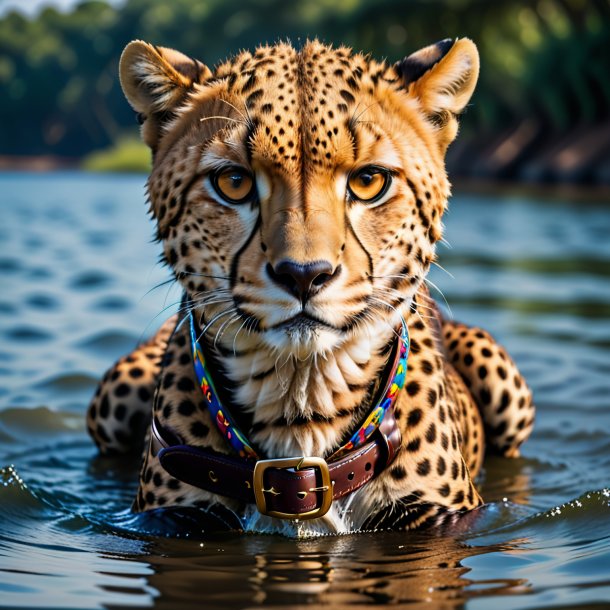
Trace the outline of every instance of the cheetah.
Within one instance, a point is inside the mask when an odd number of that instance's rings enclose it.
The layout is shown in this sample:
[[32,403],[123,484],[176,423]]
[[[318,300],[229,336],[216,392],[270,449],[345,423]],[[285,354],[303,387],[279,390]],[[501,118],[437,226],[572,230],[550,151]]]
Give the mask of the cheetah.
[[443,233],[442,218],[451,192],[443,157],[458,131],[458,117],[470,99],[478,77],[479,61],[475,43],[464,38],[439,41],[395,63],[381,62],[347,48],[310,40],[298,48],[284,42],[239,53],[213,69],[177,51],[134,40],[125,48],[120,61],[120,83],[141,124],[142,138],[152,151],[153,167],[148,182],[150,207],[165,260],[184,293],[180,309],[153,338],[113,366],[101,382],[88,410],[87,426],[102,454],[144,451],[134,511],[178,506],[208,516],[212,527],[257,531],[328,533],[377,528],[411,529],[479,507],[483,502],[474,483],[486,450],[514,458],[531,431],[535,413],[530,390],[508,354],[486,331],[445,319],[423,283]]

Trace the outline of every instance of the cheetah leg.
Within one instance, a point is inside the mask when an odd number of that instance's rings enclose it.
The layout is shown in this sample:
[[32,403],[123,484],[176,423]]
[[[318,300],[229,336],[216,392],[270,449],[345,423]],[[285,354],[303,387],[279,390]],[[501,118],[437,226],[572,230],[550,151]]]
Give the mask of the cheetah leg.
[[144,442],[145,432],[150,421],[153,396],[161,366],[161,360],[178,318],[174,316],[166,321],[153,338],[137,347],[133,352],[117,361],[106,373],[99,385],[87,411],[87,428],[102,454],[125,453],[137,453],[141,451]]
[[518,457],[521,444],[530,436],[534,419],[535,408],[532,402],[531,392],[515,364],[505,350],[484,330],[452,321],[442,321],[442,339],[450,362],[459,373],[475,400],[483,417],[489,449],[508,457]]

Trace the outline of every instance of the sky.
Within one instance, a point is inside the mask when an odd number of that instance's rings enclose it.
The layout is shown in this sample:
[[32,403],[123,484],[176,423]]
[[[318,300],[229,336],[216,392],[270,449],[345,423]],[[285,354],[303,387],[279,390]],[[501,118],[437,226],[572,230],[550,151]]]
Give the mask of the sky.
[[[0,0],[0,16],[5,15],[8,11],[16,9],[23,13],[30,15],[36,14],[41,9],[46,6],[52,5],[61,10],[68,10],[83,0]],[[119,4],[124,0],[105,0],[111,4]]]

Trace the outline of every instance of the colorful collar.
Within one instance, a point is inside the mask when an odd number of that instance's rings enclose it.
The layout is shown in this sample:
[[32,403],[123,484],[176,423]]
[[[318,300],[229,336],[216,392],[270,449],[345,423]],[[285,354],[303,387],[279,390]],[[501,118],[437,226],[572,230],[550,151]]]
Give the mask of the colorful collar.
[[[389,375],[389,380],[379,399],[352,437],[331,455],[327,460],[336,460],[351,451],[360,448],[373,434],[378,428],[387,412],[394,406],[399,391],[404,387],[407,368],[407,362],[409,347],[409,337],[407,327],[403,320],[400,337],[397,341],[398,348],[394,348],[392,368]],[[200,344],[194,319],[192,313],[189,314],[194,370],[206,404],[219,430],[239,456],[248,460],[258,460],[259,456],[246,437],[239,429],[227,408],[221,404],[207,368],[203,350]]]

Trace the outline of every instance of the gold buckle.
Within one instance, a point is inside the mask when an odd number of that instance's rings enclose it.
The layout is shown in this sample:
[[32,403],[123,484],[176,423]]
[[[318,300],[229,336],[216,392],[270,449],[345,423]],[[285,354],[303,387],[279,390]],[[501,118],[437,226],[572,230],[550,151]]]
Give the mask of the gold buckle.
[[[253,485],[257,509],[262,514],[283,519],[313,519],[321,517],[327,513],[332,505],[333,491],[328,465],[324,459],[316,457],[298,457],[289,458],[262,460],[257,461],[254,468]],[[264,472],[270,468],[286,469],[293,468],[298,471],[309,468],[319,469],[321,477],[322,484],[309,490],[313,492],[322,492],[322,501],[320,507],[303,513],[286,513],[278,511],[267,510],[267,505],[265,493],[280,494],[273,488],[264,490]]]

